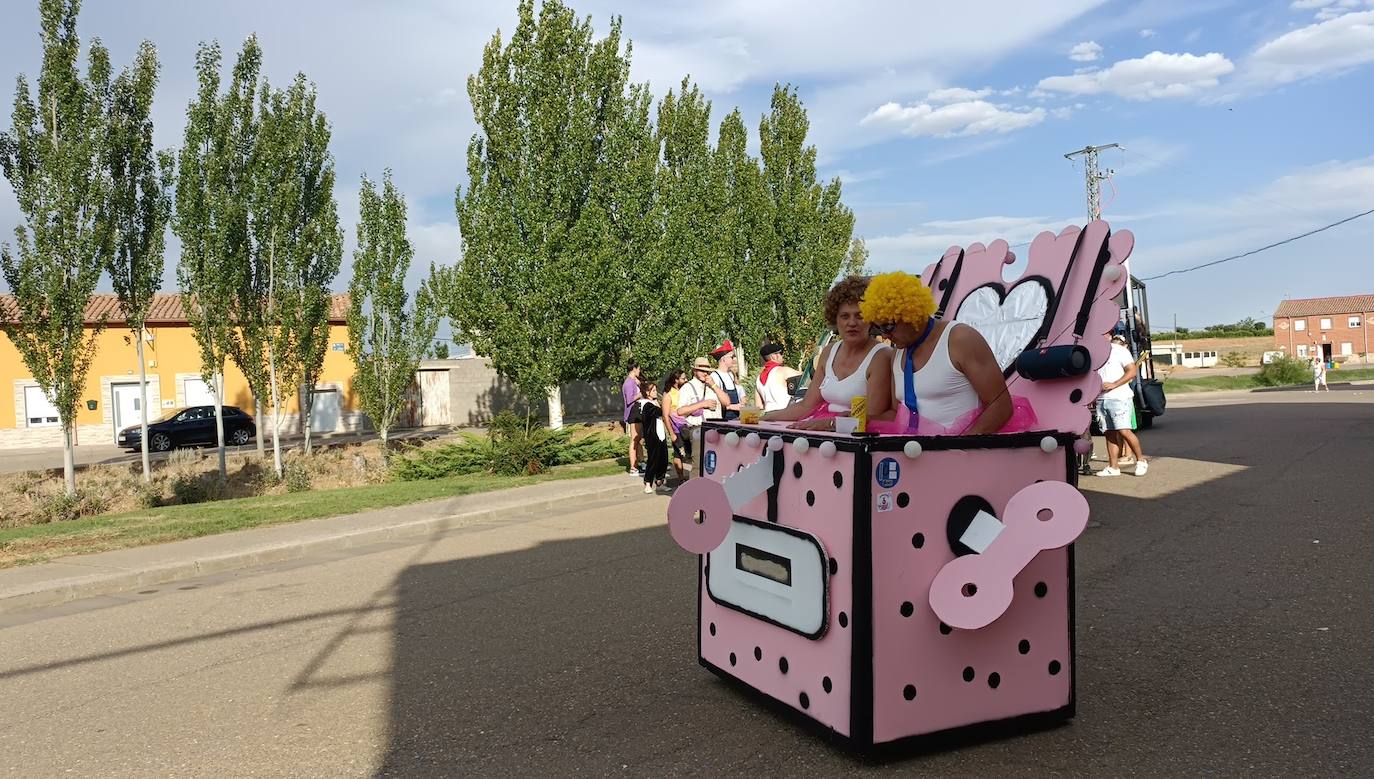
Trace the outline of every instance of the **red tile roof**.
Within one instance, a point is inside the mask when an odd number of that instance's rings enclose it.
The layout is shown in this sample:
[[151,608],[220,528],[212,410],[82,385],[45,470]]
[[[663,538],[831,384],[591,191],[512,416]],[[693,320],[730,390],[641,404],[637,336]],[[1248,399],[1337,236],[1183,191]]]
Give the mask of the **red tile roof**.
[[[174,293],[156,293],[151,303],[147,319],[148,325],[185,325],[187,321],[181,302],[181,295]],[[86,324],[95,324],[104,316],[107,325],[123,324],[124,320],[117,296],[106,292],[90,296],[84,315]],[[334,294],[330,314],[330,323],[344,324],[350,297],[346,294]],[[16,313],[13,295],[0,295],[0,319],[13,322]]]
[[1282,301],[1274,315],[1276,317],[1297,317],[1321,315],[1358,314],[1374,312],[1374,294],[1301,299],[1290,299]]

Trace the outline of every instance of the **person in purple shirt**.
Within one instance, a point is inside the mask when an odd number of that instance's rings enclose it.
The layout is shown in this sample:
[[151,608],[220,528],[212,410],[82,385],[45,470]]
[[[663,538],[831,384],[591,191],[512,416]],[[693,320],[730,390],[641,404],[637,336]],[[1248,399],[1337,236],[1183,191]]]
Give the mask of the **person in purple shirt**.
[[628,457],[628,474],[637,475],[638,452],[642,438],[642,431],[639,415],[640,410],[639,401],[641,396],[640,383],[640,367],[631,360],[622,388],[622,394],[624,405],[623,426],[630,438]]

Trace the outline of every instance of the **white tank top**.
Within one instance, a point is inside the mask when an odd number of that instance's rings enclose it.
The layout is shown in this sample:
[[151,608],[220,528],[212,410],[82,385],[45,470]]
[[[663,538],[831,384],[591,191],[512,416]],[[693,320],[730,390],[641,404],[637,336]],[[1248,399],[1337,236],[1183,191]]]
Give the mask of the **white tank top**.
[[[919,415],[946,427],[957,419],[980,405],[980,398],[965,375],[955,368],[949,356],[948,339],[951,331],[960,324],[950,322],[943,330],[927,363],[915,372],[914,385],[917,396]],[[895,402],[897,406],[903,405],[905,396],[905,375],[904,370],[905,350],[897,351],[893,361],[893,371]]]
[[834,369],[834,359],[841,346],[838,342],[831,350],[826,365],[826,376],[821,385],[821,396],[829,405],[829,411],[836,413],[848,413],[851,409],[851,404],[854,397],[866,395],[868,387],[867,382],[867,369],[875,355],[889,348],[886,344],[879,343],[871,347],[858,368],[844,379],[836,379]]

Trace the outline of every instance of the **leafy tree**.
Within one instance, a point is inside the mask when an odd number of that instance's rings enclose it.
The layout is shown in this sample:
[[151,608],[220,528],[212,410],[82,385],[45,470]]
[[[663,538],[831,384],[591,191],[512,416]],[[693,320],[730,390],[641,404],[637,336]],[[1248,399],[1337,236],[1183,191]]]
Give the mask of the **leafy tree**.
[[13,188],[25,221],[15,228],[16,255],[7,244],[0,245],[0,268],[13,295],[14,308],[0,325],[18,350],[26,367],[58,410],[64,438],[64,478],[67,495],[75,494],[73,446],[77,404],[82,394],[103,320],[86,329],[85,310],[111,248],[109,210],[110,181],[105,164],[105,111],[111,72],[108,51],[96,40],[91,44],[85,78],[79,72],[80,41],[76,29],[80,0],[41,0],[40,13],[43,56],[36,101],[23,74],[17,78],[11,131],[0,134],[0,166]]
[[714,251],[719,238],[720,194],[711,181],[713,154],[709,143],[711,107],[698,88],[683,78],[680,94],[671,90],[658,104],[654,143],[663,155],[654,178],[656,204],[651,217],[656,231],[656,244],[647,255],[635,256],[631,274],[637,279],[630,296],[637,302],[631,307],[642,313],[632,321],[631,353],[649,375],[656,375],[668,366],[682,363],[685,355],[705,353],[708,343],[726,329],[728,301],[722,296],[721,271]]
[[[183,144],[178,155],[173,229],[183,245],[177,272],[185,312],[200,350],[201,376],[215,397],[220,478],[227,477],[223,420],[223,371],[233,343],[231,300],[233,269],[247,263],[248,223],[249,153],[257,133],[255,101],[261,58],[255,39],[250,38],[235,64],[228,90],[220,95],[221,49],[217,43],[201,44],[196,55],[198,91],[188,105]],[[261,426],[256,440],[261,455],[263,438]]]
[[144,358],[144,329],[152,298],[161,285],[164,260],[165,231],[171,210],[170,190],[173,173],[173,158],[170,152],[154,152],[151,108],[159,70],[155,47],[144,41],[131,68],[126,69],[114,80],[108,110],[107,163],[111,181],[110,216],[113,227],[113,248],[106,267],[121,305],[125,321],[135,338],[140,388],[142,470],[145,483],[151,479],[147,433],[148,413],[146,362]]
[[[446,342],[440,341],[435,341],[432,346],[429,353],[432,359],[448,359],[450,354],[449,346]],[[437,316],[436,321],[437,324]]]
[[360,211],[348,313],[350,354],[355,364],[354,387],[361,406],[379,432],[384,449],[427,345],[433,340],[439,319],[429,285],[420,286],[413,308],[408,310],[404,282],[414,254],[406,235],[406,205],[402,194],[394,187],[389,170],[384,173],[382,191],[379,195],[373,182],[363,176],[360,194]]
[[852,275],[863,276],[873,275],[868,263],[869,255],[864,239],[860,237],[854,237],[851,242],[840,275],[845,278]]
[[461,263],[435,278],[448,314],[527,400],[547,397],[553,426],[561,421],[561,383],[606,374],[620,353],[626,328],[626,294],[638,282],[629,265],[649,249],[644,224],[652,198],[652,136],[649,132],[647,88],[628,88],[629,45],[621,55],[621,21],[613,19],[605,38],[595,39],[590,19],[579,21],[559,0],[545,0],[536,19],[532,0],[522,0],[515,32],[504,45],[499,31],[485,48],[482,67],[467,83],[478,128],[468,147],[468,188],[456,194],[456,209],[463,237]]
[[332,197],[333,163],[328,153],[329,130],[323,115],[315,108],[315,90],[299,74],[287,90],[274,90],[264,82],[259,96],[259,125],[251,155],[247,262],[232,268],[231,298],[236,329],[231,340],[231,352],[257,397],[267,399],[271,406],[274,469],[279,479],[284,475],[280,443],[283,391],[303,378],[306,341],[322,308],[301,303],[322,280],[325,287],[338,269],[337,211]]
[[772,226],[759,229],[751,257],[765,269],[761,299],[771,302],[779,340],[790,353],[801,355],[824,325],[823,296],[844,266],[853,229],[853,214],[841,201],[841,184],[838,178],[823,186],[816,178],[816,148],[805,144],[810,122],[794,87],[775,86],[770,111],[760,122],[760,133],[763,180]]

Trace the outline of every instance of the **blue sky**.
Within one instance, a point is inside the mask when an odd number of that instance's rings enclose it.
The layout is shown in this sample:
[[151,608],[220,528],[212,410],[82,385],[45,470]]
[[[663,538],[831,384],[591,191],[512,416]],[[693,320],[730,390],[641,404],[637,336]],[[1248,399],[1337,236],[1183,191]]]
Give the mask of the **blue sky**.
[[[594,0],[573,5],[602,29],[615,12],[634,43],[633,76],[661,95],[689,73],[713,100],[716,120],[738,105],[754,131],[775,82],[795,83],[808,108],[823,175],[840,177],[877,269],[919,270],[951,244],[1005,238],[1014,244],[1085,219],[1082,171],[1062,155],[1085,144],[1120,143],[1126,150],[1104,152],[1103,164],[1116,172],[1104,189],[1104,218],[1137,234],[1133,273],[1147,276],[1232,255],[1374,207],[1374,0],[988,0],[841,3],[713,0],[658,2]],[[170,0],[86,0],[80,27],[84,39],[99,35],[124,64],[144,37],[158,45],[165,72],[155,108],[160,146],[175,146],[194,83],[193,56],[198,41],[218,38],[231,59],[247,33],[258,31],[265,49],[265,72],[279,84],[301,70],[318,84],[320,105],[333,123],[341,215],[351,245],[358,175],[390,167],[410,200],[417,280],[425,266],[455,262],[460,242],[452,205],[473,124],[464,87],[493,31],[514,26],[515,2],[297,0],[292,2],[181,3]],[[1154,323],[1204,324],[1270,315],[1281,298],[1374,292],[1373,216],[1246,260],[1158,281],[1150,287]],[[10,78],[36,73],[39,63],[36,2],[9,1],[0,35],[0,121],[9,126]],[[8,238],[18,215],[7,183],[0,179],[0,234]],[[169,246],[169,283],[177,247]]]

